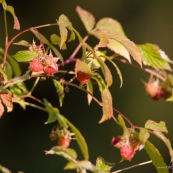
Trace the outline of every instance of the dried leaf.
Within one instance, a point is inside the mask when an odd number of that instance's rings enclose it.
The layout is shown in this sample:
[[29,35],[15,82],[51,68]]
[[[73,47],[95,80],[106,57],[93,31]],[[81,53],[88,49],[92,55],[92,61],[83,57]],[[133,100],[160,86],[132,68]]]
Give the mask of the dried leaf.
[[3,103],[6,107],[7,108],[7,112],[11,112],[13,109],[12,97],[13,96],[9,93],[5,94],[0,94],[0,97]]

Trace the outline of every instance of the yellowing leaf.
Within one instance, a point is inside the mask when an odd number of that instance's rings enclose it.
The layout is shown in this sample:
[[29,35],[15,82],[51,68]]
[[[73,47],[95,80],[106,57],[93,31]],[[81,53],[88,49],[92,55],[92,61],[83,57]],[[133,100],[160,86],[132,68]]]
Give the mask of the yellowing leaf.
[[112,101],[112,97],[110,91],[106,88],[101,92],[102,100],[102,105],[103,115],[100,121],[98,122],[101,123],[113,117],[113,110]]
[[88,32],[92,32],[91,31],[93,28],[95,24],[95,19],[93,15],[89,12],[85,10],[78,6],[77,6],[76,10],[85,27]]

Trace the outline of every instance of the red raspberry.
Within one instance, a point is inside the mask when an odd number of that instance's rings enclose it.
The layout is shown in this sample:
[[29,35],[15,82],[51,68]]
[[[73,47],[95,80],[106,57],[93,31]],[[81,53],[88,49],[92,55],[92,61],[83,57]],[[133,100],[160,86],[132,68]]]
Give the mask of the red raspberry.
[[58,65],[56,63],[50,66],[46,66],[44,69],[45,74],[49,76],[51,76],[58,71]]
[[129,160],[130,161],[133,157],[135,153],[135,152],[132,146],[128,145],[124,146],[120,149],[120,151],[121,157],[126,160]]
[[42,63],[39,58],[34,58],[30,63],[30,64],[29,68],[34,72],[39,72],[43,70],[44,68],[43,64]]
[[58,140],[58,146],[60,146],[64,148],[68,148],[70,144],[71,140],[72,139],[68,138],[60,137]]
[[89,81],[90,77],[88,74],[80,71],[78,71],[77,74],[77,79],[82,83],[80,84],[85,84]]

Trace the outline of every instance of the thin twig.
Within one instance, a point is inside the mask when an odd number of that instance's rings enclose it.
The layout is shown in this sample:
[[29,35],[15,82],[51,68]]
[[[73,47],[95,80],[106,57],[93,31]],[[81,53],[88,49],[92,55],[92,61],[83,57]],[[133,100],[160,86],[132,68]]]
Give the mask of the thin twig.
[[118,170],[111,173],[117,173],[127,170],[137,167],[147,164],[152,163],[151,159],[150,161],[143,162],[129,167],[121,169],[122,170]]

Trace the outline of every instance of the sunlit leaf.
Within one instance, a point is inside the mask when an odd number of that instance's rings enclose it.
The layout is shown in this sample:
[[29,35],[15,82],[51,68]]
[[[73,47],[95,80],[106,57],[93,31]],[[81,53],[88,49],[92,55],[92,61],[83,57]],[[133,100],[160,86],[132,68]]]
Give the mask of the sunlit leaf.
[[116,40],[122,44],[128,51],[135,61],[141,66],[142,66],[142,56],[140,51],[134,42],[133,42],[127,38],[116,35],[114,36],[115,40]]
[[77,153],[75,152],[76,151],[70,148],[66,148],[58,146],[57,146],[52,148],[48,151],[46,151],[46,154],[55,154],[63,157],[69,161],[75,161],[77,158]]
[[77,5],[76,10],[79,16],[85,27],[88,32],[92,32],[91,31],[93,28],[95,24],[95,19],[93,15],[89,12],[85,10],[78,6]]
[[171,68],[167,60],[165,59],[160,55],[158,47],[156,45],[148,43],[142,45],[138,45],[139,50],[140,49],[142,56],[142,60],[144,63],[145,64],[152,67],[157,70],[161,69],[161,70],[165,69],[163,70],[171,70]]
[[167,133],[168,131],[166,125],[164,121],[160,121],[159,123],[154,122],[156,121],[148,120],[145,124],[145,128],[150,129],[148,130],[159,131]]
[[143,144],[145,144],[148,139],[150,136],[150,134],[147,129],[143,128],[140,128],[139,137],[140,142]]
[[147,141],[145,144],[145,147],[144,148],[152,161],[152,162],[156,169],[158,173],[169,173],[168,168],[167,170],[167,166],[164,161],[163,158],[158,150],[151,142]]
[[115,164],[113,163],[109,163],[105,161],[102,157],[97,157],[96,163],[96,167],[98,168],[100,172],[105,173],[110,173],[111,168],[115,166]]
[[97,30],[107,31],[113,34],[117,34],[121,36],[126,37],[122,27],[120,23],[116,20],[111,18],[106,17],[101,19],[97,22],[96,27]]
[[64,121],[68,124],[72,131],[75,135],[75,137],[77,140],[77,142],[79,146],[84,158],[86,159],[84,160],[88,160],[89,158],[88,147],[84,137],[83,136],[79,130],[69,121],[63,116]]
[[98,122],[101,123],[113,117],[113,110],[112,101],[112,97],[110,92],[106,87],[101,93],[102,101],[102,105],[103,115],[100,121]]
[[19,62],[28,62],[32,60],[38,56],[38,53],[36,51],[22,50],[23,51],[19,51],[14,55],[12,56]]
[[54,86],[56,87],[56,91],[59,99],[60,105],[61,108],[63,103],[63,102],[65,94],[64,92],[64,88],[62,84],[60,84],[62,83],[56,80],[53,80]]
[[90,67],[84,62],[78,59],[76,61],[75,68],[75,72],[76,74],[79,70],[80,71],[87,74],[91,74],[92,73]]

